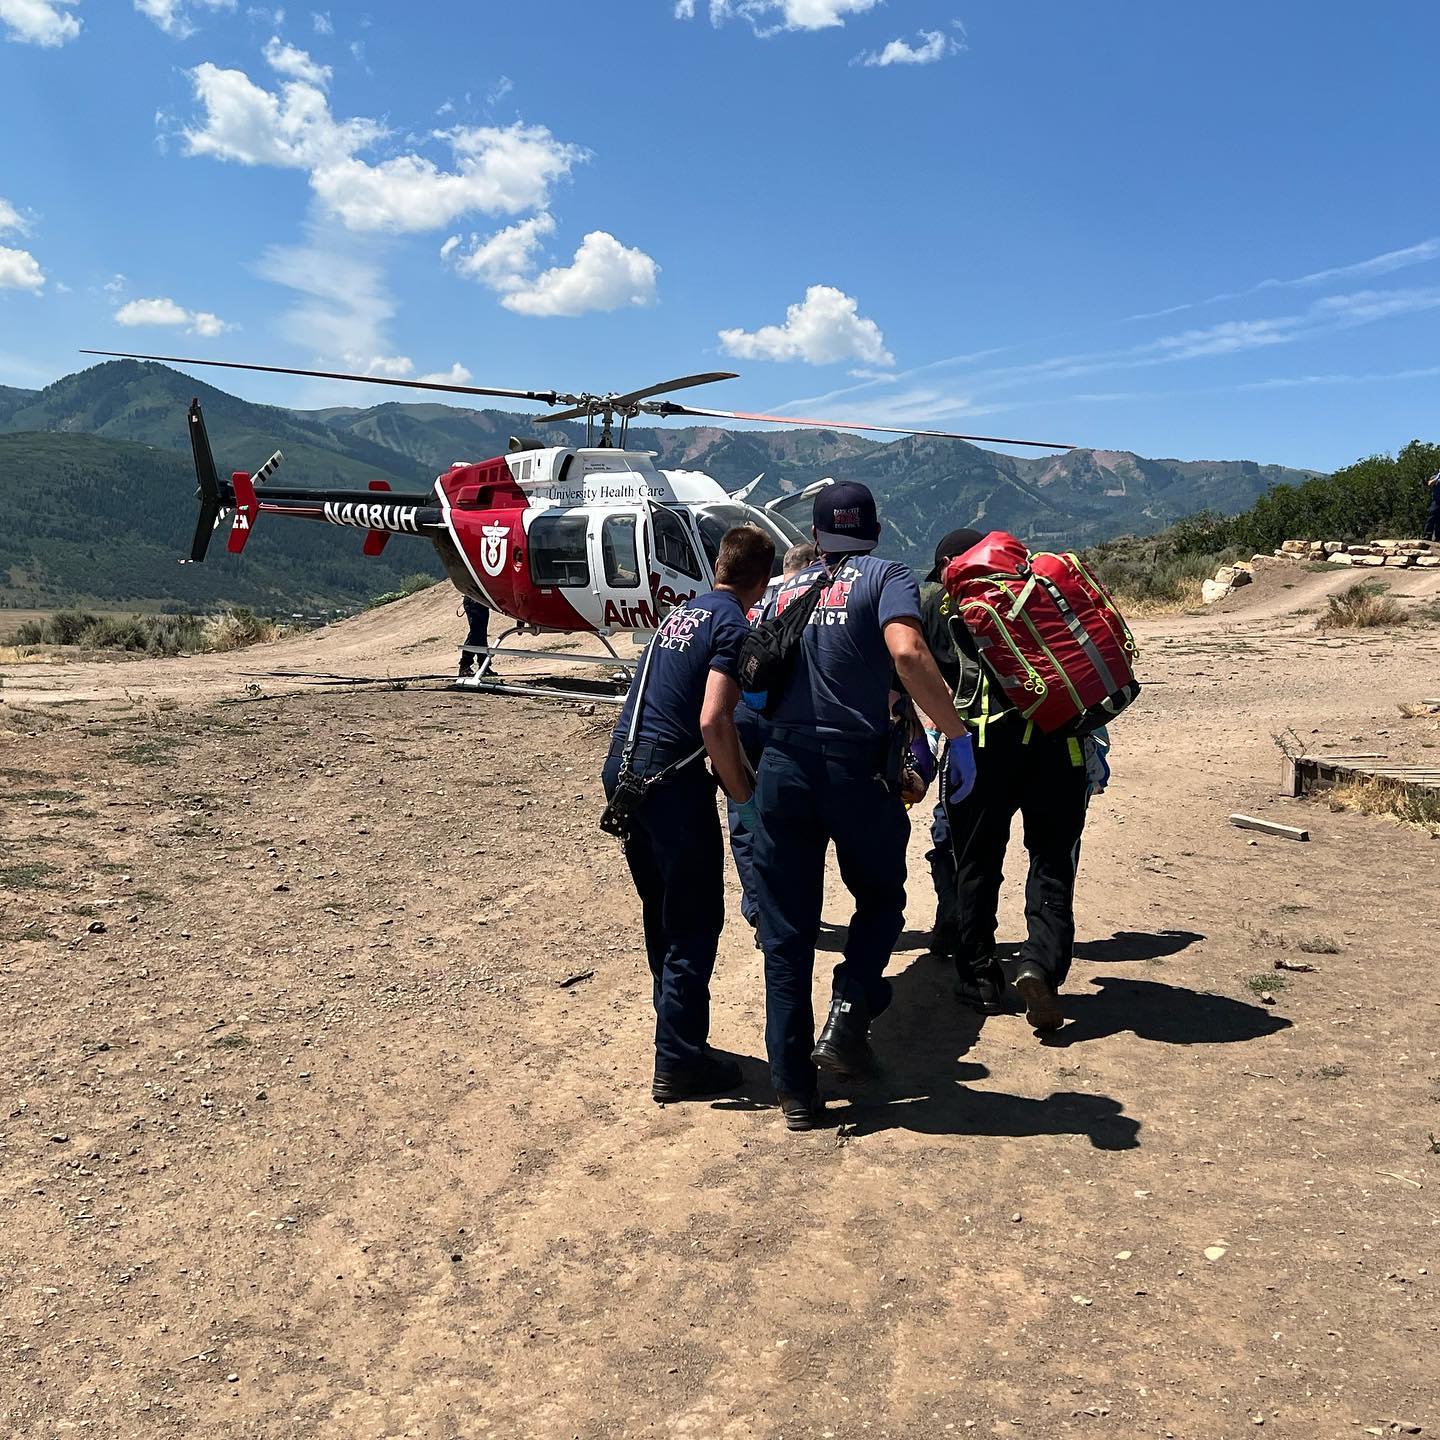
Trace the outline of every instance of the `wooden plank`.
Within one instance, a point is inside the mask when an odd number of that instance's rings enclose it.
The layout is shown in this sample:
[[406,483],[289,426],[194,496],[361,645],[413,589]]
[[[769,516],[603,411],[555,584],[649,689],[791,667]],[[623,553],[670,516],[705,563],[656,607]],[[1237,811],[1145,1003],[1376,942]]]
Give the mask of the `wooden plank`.
[[1284,797],[1297,798],[1302,794],[1300,775],[1296,757],[1286,754],[1282,757],[1282,774],[1279,793]]
[[1296,841],[1307,841],[1311,838],[1309,830],[1283,825],[1275,822],[1233,813],[1229,818],[1230,823],[1238,828],[1256,831],[1266,834]]

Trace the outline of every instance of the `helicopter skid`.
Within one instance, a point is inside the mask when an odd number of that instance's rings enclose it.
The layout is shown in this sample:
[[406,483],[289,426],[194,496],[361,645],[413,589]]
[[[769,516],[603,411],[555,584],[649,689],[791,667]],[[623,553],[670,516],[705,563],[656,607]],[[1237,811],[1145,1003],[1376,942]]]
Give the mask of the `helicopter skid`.
[[[517,649],[506,645],[506,641],[514,634],[536,633],[517,625],[503,634],[493,646],[460,646],[462,654],[480,657],[480,664],[475,674],[457,678],[454,688],[519,696],[622,705],[636,668],[636,662],[621,659],[606,635],[598,636],[607,653],[603,655]],[[615,673],[605,678],[579,677],[565,680],[549,676],[530,676],[502,679],[493,674],[490,668],[501,655],[507,658],[587,666],[612,666]]]

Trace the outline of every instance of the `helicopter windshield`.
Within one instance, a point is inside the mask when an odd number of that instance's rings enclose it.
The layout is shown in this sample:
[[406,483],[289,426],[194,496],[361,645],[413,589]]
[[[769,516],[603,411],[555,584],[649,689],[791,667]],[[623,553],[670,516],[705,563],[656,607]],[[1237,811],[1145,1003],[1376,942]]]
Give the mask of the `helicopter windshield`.
[[755,524],[770,534],[777,547],[771,575],[780,575],[784,554],[789,547],[804,540],[804,536],[791,522],[772,512],[734,502],[719,502],[698,507],[695,514],[703,545],[713,573],[717,562],[720,542],[727,530],[743,524]]

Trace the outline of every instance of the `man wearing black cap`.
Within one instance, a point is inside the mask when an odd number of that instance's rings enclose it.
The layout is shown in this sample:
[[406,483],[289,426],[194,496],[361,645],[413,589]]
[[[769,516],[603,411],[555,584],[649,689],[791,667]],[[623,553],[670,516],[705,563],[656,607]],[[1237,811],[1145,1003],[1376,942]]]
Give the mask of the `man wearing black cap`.
[[[818,602],[803,633],[793,673],[771,716],[770,736],[757,777],[754,881],[765,966],[767,1009],[766,1041],[774,1083],[790,1130],[812,1129],[820,1109],[816,1066],[841,1074],[863,1074],[873,1061],[867,1038],[870,1023],[890,1002],[890,986],[883,973],[903,925],[908,824],[897,776],[888,776],[891,674],[897,673],[911,697],[952,742],[946,757],[952,789],[959,797],[974,780],[969,737],[923,639],[917,582],[907,567],[871,555],[881,534],[872,494],[860,483],[841,482],[822,489],[814,504],[814,535],[821,559],[781,585],[774,604],[777,615],[821,583]],[[814,953],[820,925],[826,850],[833,841],[842,878],[856,902],[841,962],[834,971],[830,1012],[817,1042],[811,1000]]]
[[[954,695],[959,688],[962,666],[950,629],[948,595],[941,581],[946,564],[984,539],[980,531],[960,527],[947,533],[936,546],[933,566],[920,587],[922,627],[926,642],[941,674]],[[927,854],[937,901],[936,918],[931,943],[932,955],[954,957],[959,937],[957,881],[948,807],[943,800],[937,800],[931,823],[932,848]]]

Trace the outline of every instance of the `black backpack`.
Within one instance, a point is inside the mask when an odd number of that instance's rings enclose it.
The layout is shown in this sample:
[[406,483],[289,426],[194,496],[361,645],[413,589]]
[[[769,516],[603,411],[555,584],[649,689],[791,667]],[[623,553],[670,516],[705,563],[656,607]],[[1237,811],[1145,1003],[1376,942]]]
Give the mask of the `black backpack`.
[[818,604],[822,591],[831,584],[844,560],[836,560],[834,569],[826,569],[781,611],[756,623],[743,643],[738,664],[738,676],[744,703],[766,717],[772,716],[778,707],[791,678],[806,627]]

